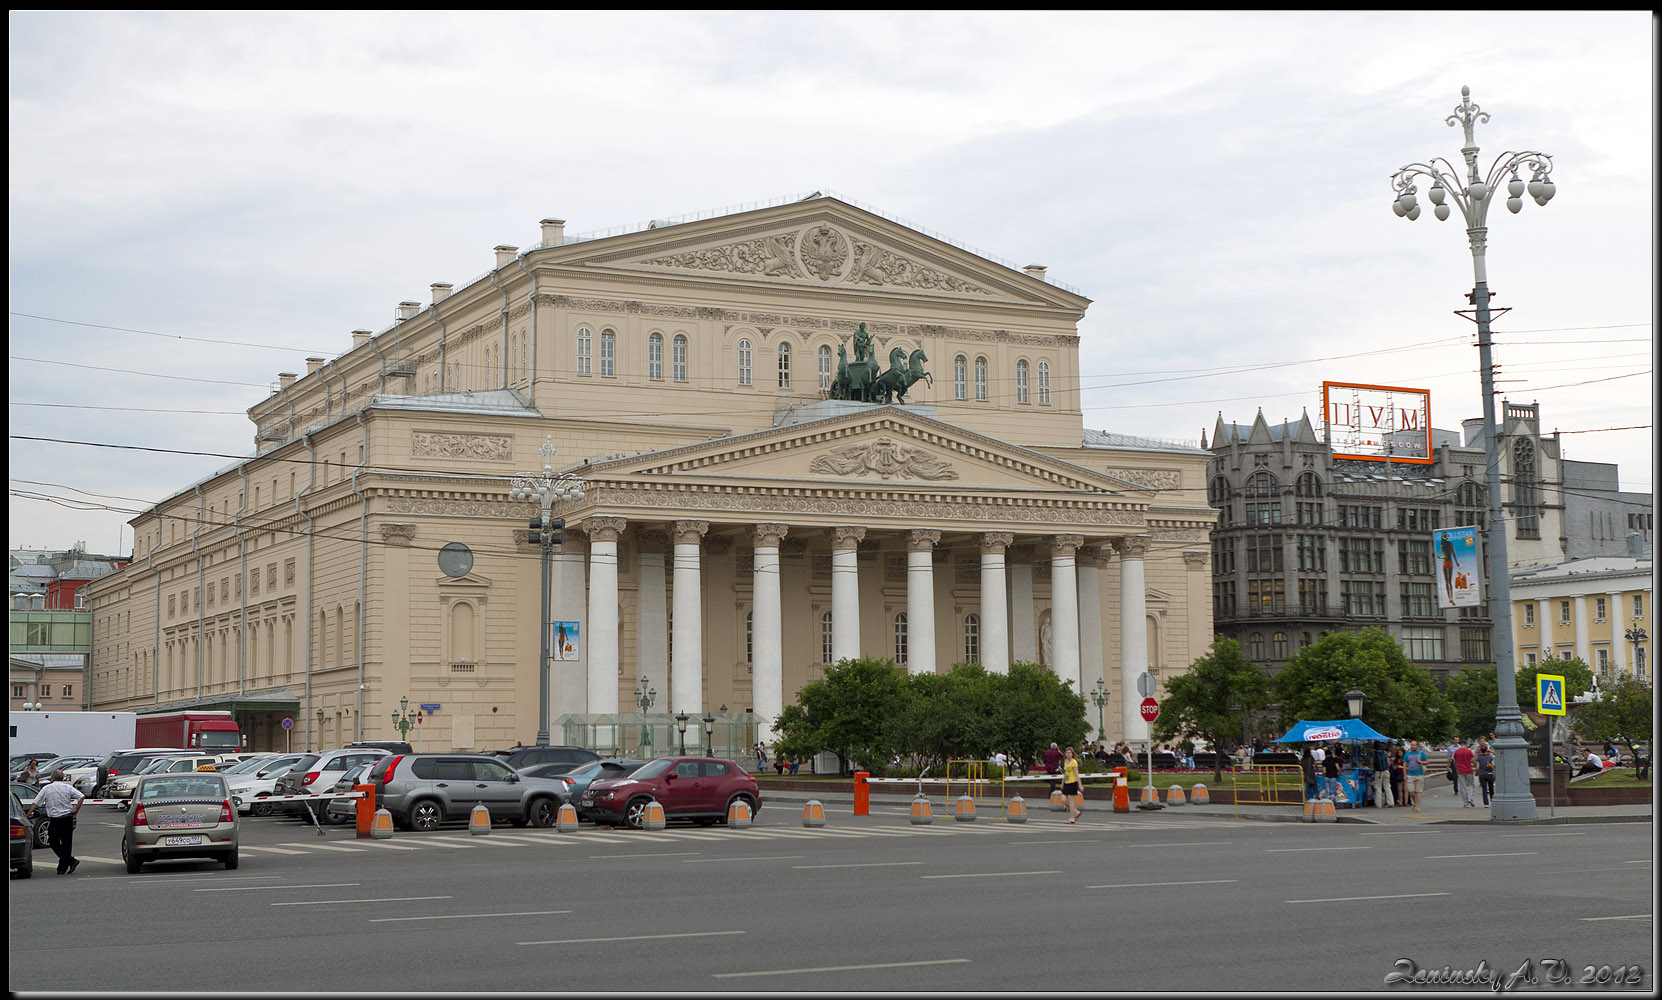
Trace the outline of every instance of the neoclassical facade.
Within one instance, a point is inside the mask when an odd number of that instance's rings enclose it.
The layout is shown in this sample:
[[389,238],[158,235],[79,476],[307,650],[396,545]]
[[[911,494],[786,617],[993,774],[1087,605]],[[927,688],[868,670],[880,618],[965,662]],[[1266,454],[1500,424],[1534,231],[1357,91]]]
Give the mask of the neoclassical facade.
[[[843,657],[888,656],[917,673],[973,661],[1002,672],[1013,661],[1041,662],[1084,692],[1105,691],[1108,739],[1142,737],[1135,678],[1183,669],[1212,639],[1205,451],[1084,429],[1079,401],[1079,321],[1090,301],[1046,278],[1044,267],[1010,268],[852,204],[818,195],[759,209],[591,238],[566,238],[563,223],[545,219],[539,247],[496,247],[495,267],[463,288],[434,283],[429,305],[403,302],[387,330],[353,332],[351,349],[280,378],[272,394],[251,408],[257,452],[135,517],[133,564],[87,588],[94,626],[90,700],[95,708],[214,707],[236,710],[258,747],[394,738],[393,711],[435,704],[409,738],[431,748],[487,748],[531,741],[537,731],[541,622],[570,623],[569,646],[552,661],[548,714],[559,719],[636,712],[635,691],[657,689],[653,711],[753,721],[760,737],[798,690]],[[827,399],[860,322],[879,360],[926,356],[929,375],[892,406]],[[550,611],[541,611],[541,550],[527,524],[539,510],[510,496],[512,480],[545,466],[583,481],[583,498],[554,508],[568,528],[552,562]]]

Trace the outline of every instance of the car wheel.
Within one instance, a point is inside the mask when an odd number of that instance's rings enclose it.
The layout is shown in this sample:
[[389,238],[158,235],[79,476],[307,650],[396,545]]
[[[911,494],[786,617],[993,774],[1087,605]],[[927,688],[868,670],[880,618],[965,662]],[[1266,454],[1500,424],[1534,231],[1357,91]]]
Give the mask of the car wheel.
[[734,803],[742,801],[748,806],[753,818],[757,810],[756,802],[748,794],[738,794],[729,799],[720,821],[724,824],[726,823],[726,817],[731,814],[732,807]]
[[130,874],[139,874],[141,870],[143,862],[133,855],[129,848],[127,842],[124,837],[121,847],[121,854],[126,870]]
[[323,815],[327,823],[331,825],[341,825],[347,823],[351,818],[350,814],[342,814],[326,809],[325,808]]
[[233,849],[221,858],[226,870],[236,870],[239,866],[239,858],[237,849]]
[[556,807],[552,800],[545,798],[540,798],[530,803],[528,820],[533,827],[546,828],[554,824],[556,817]]
[[45,848],[50,848],[50,840],[49,823],[44,819],[36,823],[34,830],[34,841],[36,847]]
[[409,822],[411,828],[417,831],[428,832],[438,829],[444,818],[443,810],[437,801],[430,800],[422,800],[411,807]]
[[253,816],[266,817],[272,814],[273,807],[269,802],[259,801],[255,801],[251,806],[250,811]]
[[632,829],[643,829],[649,798],[642,797],[632,800],[627,804],[624,815],[626,826]]

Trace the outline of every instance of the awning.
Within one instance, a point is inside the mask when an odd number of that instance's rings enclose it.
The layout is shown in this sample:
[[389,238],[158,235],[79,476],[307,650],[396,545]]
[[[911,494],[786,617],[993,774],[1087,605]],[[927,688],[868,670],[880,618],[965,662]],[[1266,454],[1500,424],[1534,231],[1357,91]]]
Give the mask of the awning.
[[1344,719],[1329,721],[1300,721],[1293,726],[1287,734],[1272,742],[1318,742],[1338,740],[1359,741],[1398,742],[1377,732],[1359,719]]
[[140,710],[140,715],[185,711],[279,712],[295,715],[300,711],[300,699],[284,688],[257,692],[233,692],[196,699],[170,702],[153,708]]

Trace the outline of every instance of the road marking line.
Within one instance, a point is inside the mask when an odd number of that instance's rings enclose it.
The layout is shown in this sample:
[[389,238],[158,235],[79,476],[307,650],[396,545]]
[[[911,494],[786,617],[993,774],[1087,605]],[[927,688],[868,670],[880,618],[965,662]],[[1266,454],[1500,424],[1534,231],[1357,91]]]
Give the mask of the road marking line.
[[1506,837],[1560,837],[1583,836],[1587,834],[1580,832],[1569,832],[1567,833],[1525,833],[1503,834],[1499,836]]
[[981,873],[974,873],[920,876],[921,879],[941,879],[1018,876],[1046,875],[1051,874],[1060,874],[1061,870],[1042,870],[1040,871]]
[[1062,841],[1051,840],[1047,841],[1037,841],[1011,842],[1010,846],[1026,846],[1045,845],[1068,844],[1080,844],[1103,843],[1099,840],[1076,840]]
[[713,978],[730,978],[821,973],[826,972],[867,970],[968,963],[970,959],[958,958],[957,959],[929,960],[906,962],[792,969],[767,970],[750,972],[711,974]]
[[422,849],[418,846],[400,844],[396,844],[383,840],[372,840],[358,842],[363,846],[373,847],[391,850],[416,851]]
[[907,861],[905,862],[870,863],[829,864],[800,866],[792,866],[793,869],[803,870],[824,869],[858,868],[869,867],[905,866],[922,865],[922,861]]
[[1443,831],[1417,830],[1409,830],[1407,831],[1371,832],[1363,832],[1361,836],[1387,836],[1410,835],[1416,836],[1433,835],[1440,835]]
[[1649,864],[1653,863],[1653,859],[1641,859],[1639,860],[1632,860],[1623,862],[1626,864]]
[[1355,846],[1315,847],[1290,849],[1266,849],[1266,853],[1312,852],[1317,851],[1339,851],[1373,849],[1370,845]]
[[1194,843],[1183,843],[1167,844],[1163,843],[1145,844],[1129,844],[1121,846],[1134,847],[1152,847],[1156,848],[1177,847],[1212,846],[1222,846],[1227,842],[1196,842]]
[[611,942],[687,938],[714,936],[743,935],[748,932],[741,930],[732,931],[696,932],[626,936],[516,942],[523,946]]
[[1514,856],[1527,856],[1536,854],[1539,852],[1503,852],[1501,853],[1463,854],[1457,855],[1427,856],[1427,859],[1457,859],[1481,857]]
[[760,856],[725,858],[699,858],[686,860],[681,863],[702,863],[740,861],[794,860],[804,857],[796,854],[795,856]]
[[1446,892],[1432,892],[1426,893],[1368,896],[1291,900],[1286,900],[1283,902],[1290,904],[1357,901],[1444,896],[1451,895]]
[[502,913],[445,915],[420,916],[391,918],[372,918],[367,922],[393,922],[460,919],[506,917],[571,914],[572,910],[556,910],[554,911],[526,911]]
[[1086,888],[1101,889],[1139,887],[1153,887],[1187,885],[1196,885],[1234,883],[1240,881],[1236,879],[1218,879],[1212,880],[1177,881],[1171,882],[1135,883],[1086,886]]
[[1579,918],[1583,921],[1627,920],[1638,919],[1653,919],[1653,914],[1636,914],[1634,915],[1613,916],[1586,918]]
[[328,887],[354,887],[360,885],[359,883],[328,883],[326,884],[312,884],[234,887],[216,888],[198,888],[191,891],[200,892],[250,891],[261,890],[285,890],[303,888]]
[[655,857],[682,857],[698,855],[703,852],[656,852],[625,855],[589,855],[590,859],[609,859]]
[[321,844],[309,845],[311,849],[341,852],[355,853],[361,851],[363,848]]
[[105,858],[86,855],[77,855],[77,860],[83,862],[89,862],[107,864],[124,864],[119,859]]
[[417,901],[447,899],[453,898],[447,895],[434,896],[377,898],[289,902],[277,902],[269,905],[273,906],[329,905],[404,901]]
[[267,853],[282,855],[301,855],[307,853],[304,851],[292,850],[274,847],[269,847],[263,846],[258,848],[239,847],[240,853],[252,853],[256,854]]

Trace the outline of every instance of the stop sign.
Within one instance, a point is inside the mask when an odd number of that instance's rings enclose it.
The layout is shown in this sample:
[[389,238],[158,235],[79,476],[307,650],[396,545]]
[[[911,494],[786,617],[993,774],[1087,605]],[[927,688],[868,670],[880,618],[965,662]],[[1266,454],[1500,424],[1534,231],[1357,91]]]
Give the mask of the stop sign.
[[1143,700],[1140,707],[1140,712],[1142,717],[1145,721],[1152,722],[1159,716],[1159,708],[1158,704],[1154,698],[1148,697]]

